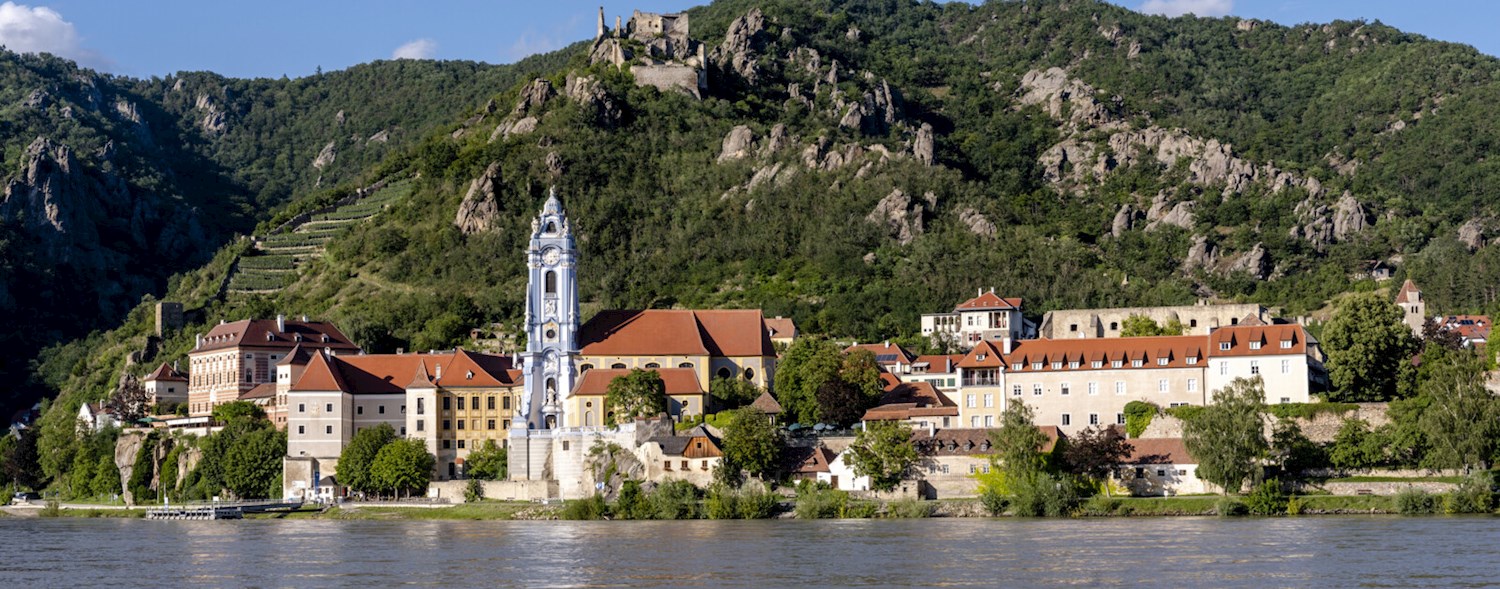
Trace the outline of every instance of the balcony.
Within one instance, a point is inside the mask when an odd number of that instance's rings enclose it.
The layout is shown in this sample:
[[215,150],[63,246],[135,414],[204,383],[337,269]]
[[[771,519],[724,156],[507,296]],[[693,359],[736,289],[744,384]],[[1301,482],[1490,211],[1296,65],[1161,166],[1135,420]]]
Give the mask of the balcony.
[[1001,386],[1000,378],[996,377],[978,376],[973,377],[965,377],[962,382],[962,386],[967,387],[990,386]]

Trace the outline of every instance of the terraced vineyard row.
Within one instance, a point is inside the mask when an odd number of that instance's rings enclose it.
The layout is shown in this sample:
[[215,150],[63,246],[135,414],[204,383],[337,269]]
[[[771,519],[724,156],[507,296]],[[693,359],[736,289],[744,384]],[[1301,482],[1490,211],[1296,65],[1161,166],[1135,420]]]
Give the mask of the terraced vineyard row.
[[311,260],[321,257],[325,245],[332,239],[352,226],[377,214],[390,204],[410,194],[412,188],[409,180],[402,180],[389,185],[364,198],[330,211],[313,215],[309,220],[294,227],[290,230],[256,239],[253,249],[239,259],[228,285],[229,292],[250,293],[275,291],[289,285],[296,279],[298,270]]

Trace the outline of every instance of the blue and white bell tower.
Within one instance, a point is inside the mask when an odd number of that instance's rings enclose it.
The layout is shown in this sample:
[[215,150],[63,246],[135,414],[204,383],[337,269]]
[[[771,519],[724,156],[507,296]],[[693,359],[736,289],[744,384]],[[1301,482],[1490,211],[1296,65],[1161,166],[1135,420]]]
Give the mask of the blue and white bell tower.
[[526,350],[521,356],[520,369],[524,375],[524,392],[511,424],[509,460],[512,479],[533,480],[544,479],[553,430],[564,427],[564,404],[572,391],[576,379],[577,333],[580,318],[576,282],[578,253],[568,220],[554,188],[550,193],[541,213],[534,221],[527,251],[528,285],[524,324],[527,338]]

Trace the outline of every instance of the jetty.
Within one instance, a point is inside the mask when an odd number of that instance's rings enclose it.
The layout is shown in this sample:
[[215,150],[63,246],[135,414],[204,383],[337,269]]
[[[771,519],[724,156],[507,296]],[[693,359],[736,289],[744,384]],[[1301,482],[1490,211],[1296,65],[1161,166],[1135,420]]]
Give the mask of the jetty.
[[296,510],[302,506],[302,501],[292,501],[272,500],[270,501],[246,501],[224,502],[190,503],[153,507],[147,511],[146,519],[167,520],[214,520],[243,519],[246,514]]

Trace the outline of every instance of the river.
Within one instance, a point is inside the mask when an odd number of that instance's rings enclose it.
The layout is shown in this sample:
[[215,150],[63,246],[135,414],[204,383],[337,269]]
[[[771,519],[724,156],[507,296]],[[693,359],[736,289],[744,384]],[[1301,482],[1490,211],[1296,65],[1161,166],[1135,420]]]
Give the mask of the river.
[[5,557],[0,560],[0,586],[7,587],[376,587],[406,585],[445,587],[654,587],[996,586],[1329,587],[1491,586],[1500,581],[1500,520],[1488,517],[1420,518],[1346,516],[1263,519],[1173,518],[1119,518],[1074,520],[970,519],[717,522],[288,521],[266,520],[199,522],[92,519],[0,518]]

